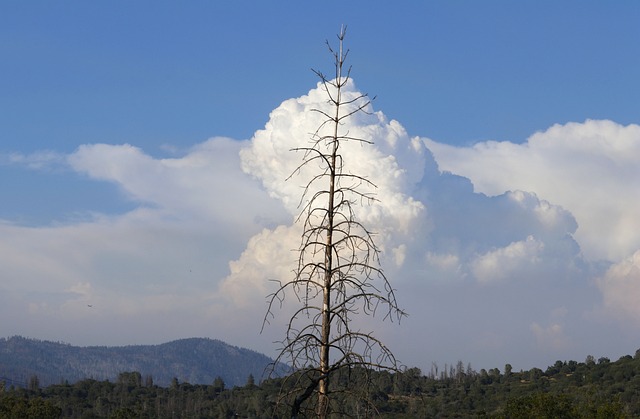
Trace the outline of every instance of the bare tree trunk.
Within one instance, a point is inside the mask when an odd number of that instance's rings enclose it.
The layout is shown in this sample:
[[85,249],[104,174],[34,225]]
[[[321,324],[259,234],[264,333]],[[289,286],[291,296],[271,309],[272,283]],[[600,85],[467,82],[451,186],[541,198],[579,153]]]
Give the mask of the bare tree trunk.
[[[275,362],[288,357],[295,371],[289,379],[294,382],[282,397],[291,408],[291,416],[296,417],[301,413],[314,414],[319,418],[346,414],[345,406],[337,402],[338,397],[351,397],[355,400],[366,399],[368,395],[354,395],[360,388],[350,388],[349,381],[363,374],[351,374],[354,369],[378,369],[397,370],[395,357],[387,347],[370,333],[360,331],[351,327],[351,317],[359,314],[374,315],[379,306],[386,306],[387,316],[400,318],[406,314],[397,305],[394,291],[379,265],[378,252],[372,234],[355,216],[357,206],[377,201],[369,191],[376,186],[365,177],[345,169],[344,157],[340,152],[340,142],[371,144],[370,140],[350,136],[345,122],[354,114],[367,111],[370,101],[366,94],[355,94],[345,89],[350,79],[350,69],[342,71],[348,51],[343,51],[344,27],[338,36],[339,51],[329,48],[335,59],[335,78],[328,78],[316,71],[325,89],[330,108],[323,106],[312,110],[324,116],[325,120],[311,137],[310,145],[293,149],[304,152],[304,157],[294,174],[311,167],[318,170],[306,183],[300,203],[302,209],[298,221],[304,223],[297,268],[293,279],[280,283],[279,289],[271,295],[265,323],[275,304],[282,304],[287,292],[291,292],[301,304],[289,320],[282,349]],[[364,390],[365,381],[358,384]]]
[[[323,292],[322,327],[321,340],[320,368],[321,374],[319,385],[318,417],[325,418],[328,411],[329,376],[331,323],[331,293],[333,273],[333,251],[334,247],[333,242],[334,220],[335,203],[336,163],[338,147],[339,143],[338,136],[341,96],[341,85],[339,82],[336,94],[335,118],[333,122],[334,126],[330,167],[329,184],[329,193],[327,211],[327,232],[325,252],[325,274]],[[341,80],[341,64],[338,64],[337,79]],[[343,56],[341,40],[339,55]]]

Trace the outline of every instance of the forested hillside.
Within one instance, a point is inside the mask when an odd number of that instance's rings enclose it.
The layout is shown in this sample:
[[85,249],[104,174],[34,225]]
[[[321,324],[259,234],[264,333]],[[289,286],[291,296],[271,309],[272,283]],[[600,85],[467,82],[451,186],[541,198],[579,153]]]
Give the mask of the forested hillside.
[[16,337],[0,340],[0,380],[21,386],[26,385],[35,375],[42,387],[63,382],[73,383],[85,379],[108,380],[115,381],[120,373],[128,371],[136,371],[160,386],[169,386],[174,378],[195,384],[211,384],[216,377],[220,377],[230,385],[240,385],[245,383],[249,374],[261,379],[265,368],[273,361],[266,356],[250,350],[232,346],[218,340],[199,338],[182,339],[158,345],[138,345],[118,347],[79,347],[66,344]]
[[[353,371],[354,379],[368,391],[370,404],[358,403],[346,396],[336,401],[356,417],[378,416],[385,418],[625,418],[640,417],[640,351],[634,356],[625,356],[614,362],[606,358],[588,357],[584,362],[558,361],[544,370],[536,368],[515,373],[507,363],[502,372],[498,368],[476,371],[461,363],[424,375],[416,367],[400,373]],[[59,384],[42,388],[33,382],[28,388],[0,387],[0,418],[231,418],[238,417],[253,418],[290,417],[289,408],[278,404],[283,379],[266,380],[258,385],[250,375],[242,386],[230,388],[220,378],[210,385],[195,385],[175,380],[166,388],[145,381],[139,372],[120,373],[115,382],[85,380],[72,384]]]

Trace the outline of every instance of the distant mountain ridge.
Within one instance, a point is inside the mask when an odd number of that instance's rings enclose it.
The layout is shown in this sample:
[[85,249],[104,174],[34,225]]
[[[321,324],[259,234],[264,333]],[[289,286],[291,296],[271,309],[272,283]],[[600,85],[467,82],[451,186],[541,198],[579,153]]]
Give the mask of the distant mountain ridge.
[[[80,347],[62,343],[32,339],[18,336],[7,338],[0,338],[0,381],[21,386],[26,385],[32,376],[37,376],[40,386],[46,386],[67,381],[71,383],[88,378],[115,381],[121,372],[139,371],[143,378],[151,376],[154,384],[161,386],[169,386],[174,378],[192,384],[211,384],[216,377],[221,377],[227,386],[245,385],[250,374],[258,382],[263,376],[266,369],[273,361],[267,356],[251,350],[233,346],[219,340],[204,338],[188,338],[157,345],[136,345],[111,347],[103,346]],[[284,372],[288,369],[282,364],[278,371]]]

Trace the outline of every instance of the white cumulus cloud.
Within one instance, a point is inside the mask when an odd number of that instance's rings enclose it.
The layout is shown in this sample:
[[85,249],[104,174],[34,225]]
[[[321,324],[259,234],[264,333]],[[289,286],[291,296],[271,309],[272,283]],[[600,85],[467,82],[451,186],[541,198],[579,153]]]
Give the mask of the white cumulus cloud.
[[[526,144],[483,143],[470,148],[454,148],[426,138],[411,137],[398,122],[371,108],[368,115],[361,115],[342,127],[351,136],[372,140],[374,144],[344,143],[345,171],[368,177],[374,184],[378,202],[358,208],[356,216],[373,232],[382,252],[382,266],[397,292],[399,303],[411,316],[399,326],[364,322],[390,343],[405,364],[422,366],[462,359],[480,367],[494,367],[506,361],[524,368],[559,359],[553,354],[579,347],[627,344],[621,339],[593,339],[594,317],[584,316],[604,301],[604,310],[624,319],[640,317],[635,307],[638,257],[623,259],[638,249],[637,232],[638,178],[637,127],[598,121],[558,126],[532,136]],[[271,113],[268,123],[247,141],[216,137],[166,158],[156,157],[133,145],[85,144],[67,156],[49,152],[18,156],[10,162],[53,176],[47,165],[62,165],[91,180],[115,184],[134,208],[121,213],[103,214],[42,226],[23,226],[9,220],[0,222],[0,317],[9,320],[0,324],[1,335],[22,334],[83,344],[148,343],[201,334],[267,352],[282,330],[275,326],[259,336],[267,295],[292,276],[301,237],[296,221],[302,189],[312,174],[305,170],[294,174],[303,156],[290,149],[306,145],[323,118],[311,110],[328,105],[319,86],[300,97],[286,100]],[[539,322],[558,307],[563,307],[563,317]],[[596,259],[608,259],[614,264],[605,275]],[[346,98],[360,94],[351,83]],[[539,352],[536,342],[550,352]]]
[[[366,177],[378,185],[376,192],[380,202],[360,208],[357,214],[364,223],[380,234],[376,236],[383,250],[383,266],[397,291],[400,302],[406,301],[410,322],[418,321],[427,336],[435,326],[430,312],[436,307],[446,311],[447,304],[458,307],[455,290],[462,286],[479,292],[483,284],[508,285],[501,306],[506,310],[516,310],[517,286],[533,290],[529,295],[543,294],[543,288],[556,282],[560,288],[585,286],[576,279],[589,271],[582,259],[580,249],[573,237],[578,224],[570,212],[530,192],[514,191],[492,196],[476,193],[468,179],[440,171],[432,155],[419,139],[409,137],[397,121],[388,121],[382,112],[373,112],[348,123],[346,127],[351,135],[373,141],[374,145],[345,145],[344,150],[346,170]],[[251,239],[241,257],[231,262],[230,272],[220,288],[221,294],[233,296],[242,307],[264,307],[265,296],[277,288],[269,279],[284,281],[292,278],[300,236],[299,228],[294,224],[302,189],[312,174],[304,171],[289,178],[301,162],[302,156],[290,150],[305,145],[323,118],[310,110],[326,105],[326,97],[318,87],[302,97],[288,100],[272,112],[265,129],[256,132],[249,145],[241,151],[243,169],[258,179],[270,195],[282,201],[291,216],[289,223],[260,232]],[[536,306],[536,312],[519,310],[513,324],[504,330],[491,333],[505,346],[515,347],[524,342],[522,336],[514,337],[514,329],[529,331],[535,316],[552,309],[558,300],[552,298]],[[464,326],[470,341],[485,342],[485,335],[470,322]],[[429,294],[439,287],[451,287],[439,292],[431,308],[420,296]],[[477,301],[460,310],[465,313],[478,308],[481,302]],[[377,324],[376,329],[394,335],[390,326]]]
[[579,225],[575,237],[587,258],[617,261],[640,249],[640,235],[636,234],[640,226],[640,198],[640,126],[633,124],[625,126],[606,120],[588,120],[583,123],[569,123],[562,125],[555,125],[545,131],[534,134],[523,144],[490,141],[479,143],[471,147],[456,147],[428,140],[424,140],[435,155],[441,169],[452,172],[471,179],[476,191],[492,195],[497,195],[510,190],[532,191],[542,198],[561,206],[572,213]]
[[507,246],[499,249],[493,250],[478,256],[472,263],[471,267],[474,274],[478,281],[485,283],[507,279],[507,278],[516,279],[518,275],[524,275],[533,269],[540,261],[539,255],[544,248],[544,244],[536,239],[532,236],[528,236],[525,240],[511,243]]
[[606,313],[616,317],[622,318],[625,322],[631,322],[636,328],[640,326],[640,249],[631,256],[611,266],[604,275],[598,281],[598,285],[603,295],[603,307]]

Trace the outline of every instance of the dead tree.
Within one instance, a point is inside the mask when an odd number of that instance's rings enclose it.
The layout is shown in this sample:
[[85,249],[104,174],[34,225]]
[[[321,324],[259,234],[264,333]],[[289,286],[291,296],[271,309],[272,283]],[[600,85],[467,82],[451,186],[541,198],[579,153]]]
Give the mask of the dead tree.
[[[370,332],[361,330],[353,321],[359,316],[374,316],[380,310],[385,318],[399,319],[406,314],[398,307],[394,291],[380,266],[379,250],[374,241],[374,234],[355,217],[358,207],[375,204],[375,185],[364,176],[347,171],[344,161],[350,157],[342,154],[341,143],[354,142],[364,145],[373,144],[370,139],[350,136],[348,119],[359,113],[368,111],[371,101],[366,94],[346,94],[346,87],[349,82],[351,69],[344,66],[349,51],[342,49],[346,31],[344,27],[338,36],[339,47],[336,52],[327,41],[335,66],[335,75],[329,78],[319,71],[314,71],[320,79],[327,97],[327,106],[312,110],[322,115],[323,121],[305,146],[292,149],[302,155],[302,161],[289,180],[304,170],[312,170],[313,175],[303,189],[298,220],[303,229],[297,267],[291,280],[280,282],[277,291],[270,295],[265,324],[278,305],[282,306],[286,296],[293,296],[299,305],[289,319],[281,351],[275,362],[288,362],[295,370],[283,387],[282,397],[290,407],[292,418],[302,414],[324,418],[334,415],[346,415],[343,404],[336,402],[339,398],[353,400],[354,379],[373,369],[397,369],[397,362],[392,352]],[[361,389],[363,382],[354,387]]]

